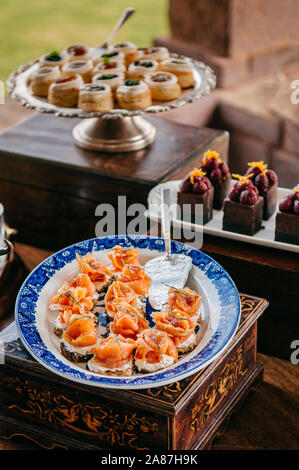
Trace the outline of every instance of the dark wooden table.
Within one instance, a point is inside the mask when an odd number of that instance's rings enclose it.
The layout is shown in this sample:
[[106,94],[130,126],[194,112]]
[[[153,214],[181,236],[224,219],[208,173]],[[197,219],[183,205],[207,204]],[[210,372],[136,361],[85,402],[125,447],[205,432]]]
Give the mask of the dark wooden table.
[[[298,375],[298,366],[293,365],[288,361],[261,354],[258,354],[258,360],[263,363],[265,370],[264,381],[256,391],[247,398],[242,407],[231,419],[225,432],[218,441],[214,441],[213,448],[220,449],[298,449],[298,437],[299,409],[298,388],[299,384]],[[44,250],[40,250],[23,244],[17,244],[16,250],[29,270],[33,269],[36,265],[51,253]],[[0,449],[36,449],[40,448],[32,441],[25,440],[20,436],[16,436],[12,441],[0,440]],[[6,318],[6,323],[10,319]]]

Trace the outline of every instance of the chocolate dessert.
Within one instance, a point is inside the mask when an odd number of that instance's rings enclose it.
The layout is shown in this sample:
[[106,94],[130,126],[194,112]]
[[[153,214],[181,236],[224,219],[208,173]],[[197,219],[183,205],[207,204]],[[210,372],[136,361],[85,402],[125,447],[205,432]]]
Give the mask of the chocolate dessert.
[[277,199],[278,177],[276,173],[272,170],[268,169],[268,165],[262,161],[258,162],[250,162],[248,165],[249,167],[245,176],[249,176],[253,183],[257,187],[260,196],[264,197],[264,202],[263,219],[267,220],[276,212]]
[[231,176],[229,169],[226,163],[220,158],[218,153],[210,150],[205,153],[202,162],[201,170],[206,171],[206,176],[211,182],[214,188],[213,209],[221,210],[223,206],[224,200],[226,197],[230,188]]
[[203,214],[202,213],[203,219],[202,223],[205,224],[212,218],[214,189],[210,181],[202,170],[195,169],[181,182],[177,196],[177,202],[180,209],[180,218],[183,219],[186,212],[191,213],[190,221],[194,223],[195,221],[196,205],[202,204]]
[[234,186],[229,194],[229,196],[224,202],[223,230],[230,231],[252,236],[261,228],[262,224],[263,211],[264,201],[263,197],[259,196],[257,189],[249,178],[238,175],[232,175],[240,180],[234,185]]
[[296,187],[285,199],[280,202],[279,207],[279,211],[276,216],[275,240],[283,242],[292,244],[299,245],[299,187]]

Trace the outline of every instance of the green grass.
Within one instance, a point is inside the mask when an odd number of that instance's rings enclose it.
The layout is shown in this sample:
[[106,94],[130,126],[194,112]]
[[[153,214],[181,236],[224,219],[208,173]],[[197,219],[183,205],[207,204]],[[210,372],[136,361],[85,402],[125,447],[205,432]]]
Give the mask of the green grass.
[[21,65],[49,51],[62,49],[67,45],[77,42],[81,42],[91,45],[101,45],[115,24],[122,10],[128,6],[135,7],[137,11],[116,37],[117,41],[127,40],[134,42],[140,46],[150,45],[153,37],[166,33],[168,29],[167,10],[168,0],[107,0],[0,0],[0,79],[5,81],[11,71],[15,70]]

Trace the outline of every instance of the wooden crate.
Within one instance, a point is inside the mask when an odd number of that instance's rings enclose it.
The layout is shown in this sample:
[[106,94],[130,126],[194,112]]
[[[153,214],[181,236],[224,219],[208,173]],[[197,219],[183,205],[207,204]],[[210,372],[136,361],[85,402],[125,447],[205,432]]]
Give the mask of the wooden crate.
[[241,294],[242,312],[240,325],[234,338],[226,351],[214,362],[198,373],[181,381],[161,387],[133,391],[92,388],[64,380],[41,366],[25,351],[21,344],[14,324],[0,335],[0,340],[4,342],[5,356],[5,365],[0,368],[1,411],[0,416],[0,437],[9,438],[21,435],[38,442],[42,446],[47,448],[88,449],[122,449],[149,450],[198,449],[209,448],[214,438],[220,433],[224,423],[237,408],[248,392],[262,380],[263,368],[256,360],[257,320],[268,305],[267,300]]

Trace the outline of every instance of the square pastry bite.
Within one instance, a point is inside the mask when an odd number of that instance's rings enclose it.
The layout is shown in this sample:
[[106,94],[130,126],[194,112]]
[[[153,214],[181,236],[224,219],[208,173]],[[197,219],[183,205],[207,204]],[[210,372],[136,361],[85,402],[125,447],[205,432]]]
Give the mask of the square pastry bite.
[[264,202],[263,198],[259,196],[257,188],[256,188],[248,177],[244,177],[240,175],[232,175],[240,180],[234,185],[228,197],[224,202],[223,229],[224,230],[230,231],[247,235],[253,235],[262,227],[262,222]]
[[206,173],[201,170],[195,168],[181,183],[177,195],[177,203],[181,212],[178,216],[183,219],[183,215],[187,213],[191,214],[191,222],[195,222],[196,206],[198,205],[202,205],[203,213],[203,218],[202,223],[205,224],[213,217],[213,207],[214,189],[209,179],[206,177]]
[[279,203],[279,211],[276,216],[275,240],[280,241],[285,243],[289,243],[299,245],[299,186],[294,188],[292,192],[283,200]]
[[277,204],[277,199],[278,177],[276,173],[272,170],[267,168],[269,166],[262,161],[257,162],[250,162],[248,165],[249,167],[245,176],[249,176],[253,183],[259,191],[259,195],[263,197],[264,199],[263,219],[267,220],[275,213]]
[[219,157],[219,153],[209,150],[204,153],[204,157],[202,161],[201,170],[205,172],[207,177],[210,181],[214,189],[213,208],[218,210],[222,209],[224,201],[228,193],[230,187],[231,179],[231,175],[228,167],[226,163]]

